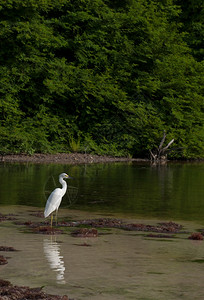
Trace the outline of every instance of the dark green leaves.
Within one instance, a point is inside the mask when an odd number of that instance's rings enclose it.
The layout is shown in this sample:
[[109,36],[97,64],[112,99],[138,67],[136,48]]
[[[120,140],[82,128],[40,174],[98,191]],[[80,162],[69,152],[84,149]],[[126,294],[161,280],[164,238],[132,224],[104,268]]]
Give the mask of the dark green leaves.
[[[197,15],[200,6],[189,0],[184,4],[180,0],[156,1],[139,0],[123,1],[96,0],[92,1],[50,0],[11,0],[5,1],[1,0],[0,5],[0,80],[1,144],[7,151],[32,153],[37,151],[46,152],[72,150],[69,141],[76,141],[80,135],[80,143],[87,149],[102,154],[146,156],[149,150],[157,146],[165,129],[169,139],[175,138],[174,146],[183,149],[171,155],[182,157],[203,157],[203,118],[203,64],[201,60],[201,42],[202,30],[201,13]],[[193,15],[187,19],[191,10]],[[197,40],[199,31],[201,37]]]

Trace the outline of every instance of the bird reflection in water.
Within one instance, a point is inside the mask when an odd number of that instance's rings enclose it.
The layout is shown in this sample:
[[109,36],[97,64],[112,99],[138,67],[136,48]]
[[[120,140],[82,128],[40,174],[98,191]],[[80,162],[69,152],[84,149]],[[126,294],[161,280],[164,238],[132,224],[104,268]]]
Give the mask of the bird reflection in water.
[[56,271],[56,282],[60,284],[64,284],[66,283],[64,277],[65,268],[63,258],[64,257],[60,255],[60,244],[55,240],[53,240],[53,238],[56,239],[56,237],[51,237],[51,240],[45,239],[43,244],[45,257],[46,257],[52,270]]

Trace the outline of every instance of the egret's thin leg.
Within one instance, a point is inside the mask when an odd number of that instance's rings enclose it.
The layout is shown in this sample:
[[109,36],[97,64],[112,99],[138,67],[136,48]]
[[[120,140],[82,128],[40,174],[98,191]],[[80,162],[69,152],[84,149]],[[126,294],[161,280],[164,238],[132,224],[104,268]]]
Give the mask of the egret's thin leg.
[[55,219],[56,227],[57,225],[57,216],[58,210],[56,210]]
[[53,214],[51,214],[51,226],[52,228],[53,218]]

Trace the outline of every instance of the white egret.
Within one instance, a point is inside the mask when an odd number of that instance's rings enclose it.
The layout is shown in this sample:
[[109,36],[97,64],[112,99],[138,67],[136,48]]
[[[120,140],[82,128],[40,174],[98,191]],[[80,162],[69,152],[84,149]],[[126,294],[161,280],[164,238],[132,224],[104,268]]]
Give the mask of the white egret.
[[57,215],[58,209],[61,203],[62,199],[62,198],[65,194],[67,189],[67,184],[65,180],[63,179],[71,178],[70,176],[65,173],[63,173],[59,175],[59,182],[61,183],[62,187],[63,188],[56,188],[50,195],[46,203],[46,206],[44,212],[44,216],[45,218],[49,216],[51,213],[51,226],[52,228],[53,216],[53,212],[56,211],[55,220],[57,225]]

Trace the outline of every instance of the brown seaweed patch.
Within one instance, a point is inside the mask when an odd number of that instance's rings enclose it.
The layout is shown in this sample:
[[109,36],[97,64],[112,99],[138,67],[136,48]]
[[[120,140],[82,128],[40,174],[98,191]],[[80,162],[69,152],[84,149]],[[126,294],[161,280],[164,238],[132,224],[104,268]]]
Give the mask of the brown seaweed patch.
[[19,221],[15,222],[16,225],[23,225],[28,227],[32,229],[37,228],[42,226],[46,226],[46,227],[50,226],[50,223],[48,222],[33,222],[29,220],[27,221],[23,221],[25,222]]
[[8,281],[0,279],[0,299],[5,300],[20,300],[24,299],[29,300],[33,299],[58,300],[72,300],[65,295],[63,296],[53,295],[47,294],[41,290],[43,289],[41,288],[31,288],[24,286],[15,286],[13,285]]
[[182,225],[178,224],[174,222],[170,221],[171,222],[167,222],[159,223],[159,224],[161,227],[163,231],[172,232],[178,232],[183,228]]
[[[151,225],[140,223],[131,223],[129,224],[119,219],[105,218],[100,218],[96,219],[88,219],[73,221],[61,221],[58,223],[58,227],[76,227],[87,228],[87,227],[94,228],[116,228],[124,230],[135,231],[153,232],[170,234],[175,233],[181,233],[182,225],[172,222],[167,222],[159,223],[155,225]],[[16,224],[21,225],[25,225],[33,229],[37,229],[33,231],[38,233],[42,233],[53,234],[53,231],[49,229],[41,229],[41,227],[49,228],[49,221],[35,223],[30,221],[24,222],[16,222]],[[56,226],[54,231],[57,231]]]
[[3,265],[8,263],[7,259],[3,256],[1,254],[0,257],[0,265]]
[[179,233],[183,226],[173,222],[165,222],[163,223],[159,223],[158,225],[154,225],[138,224],[132,223],[134,224],[125,224],[120,227],[121,228],[126,230],[135,231],[146,231],[151,232],[168,233]]
[[59,226],[63,227],[73,227],[88,226],[96,228],[117,228],[125,230],[136,231],[161,232],[159,233],[175,233],[179,232],[183,228],[182,225],[172,222],[166,222],[160,223],[156,225],[150,225],[146,224],[138,223],[125,224],[122,220],[118,219],[104,218],[100,218],[98,219],[91,219],[75,221],[70,221],[68,222],[64,221],[59,223]]
[[122,221],[118,219],[104,218],[101,218],[97,219],[88,219],[76,221],[68,221],[70,222],[63,221],[58,223],[59,226],[63,227],[71,227],[88,226],[98,228],[120,228],[120,227],[123,223]]
[[52,235],[57,234],[62,234],[63,232],[63,231],[57,228],[48,226],[41,226],[33,228],[33,232],[35,233],[44,234]]
[[97,229],[93,228],[82,228],[78,229],[72,232],[71,235],[75,237],[96,237],[98,236],[98,232]]
[[9,286],[10,284],[10,282],[5,280],[0,279],[0,287]]
[[13,214],[4,214],[0,213],[0,222],[10,220],[16,220],[15,215]]
[[73,245],[86,247],[91,247],[91,245],[85,242],[81,244],[75,244]]
[[17,251],[15,248],[6,246],[0,246],[0,251]]
[[147,237],[156,238],[174,238],[174,236],[173,235],[161,234],[150,234],[146,235]]
[[43,212],[39,211],[40,212],[36,212],[30,213],[30,215],[40,218],[44,218],[44,216]]
[[37,223],[39,222],[24,221],[26,222],[15,222],[16,225],[24,225],[30,228],[32,232],[39,234],[49,234],[47,235],[62,234],[63,232],[63,231],[55,227],[51,227],[49,224],[49,222],[43,222]]
[[195,232],[191,234],[188,238],[188,239],[197,240],[203,240],[203,235],[202,234],[198,232]]

